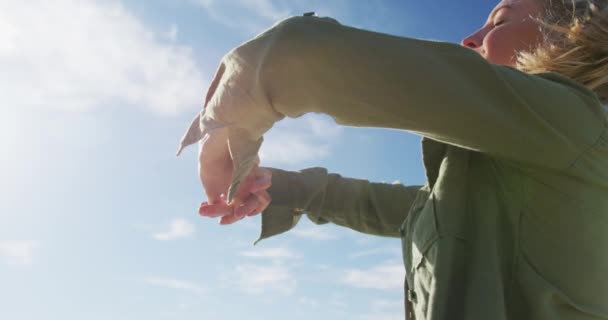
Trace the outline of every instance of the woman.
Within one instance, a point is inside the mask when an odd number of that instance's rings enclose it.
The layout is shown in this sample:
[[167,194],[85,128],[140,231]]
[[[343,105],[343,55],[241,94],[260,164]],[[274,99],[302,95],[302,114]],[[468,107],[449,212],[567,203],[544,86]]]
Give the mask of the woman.
[[[222,217],[221,223],[228,224],[262,211],[262,239],[291,229],[303,213],[316,223],[330,222],[370,234],[401,237],[406,271],[406,297],[408,318],[429,319],[608,319],[608,145],[607,118],[602,108],[608,80],[608,1],[538,0],[502,0],[483,27],[457,45],[391,36],[342,26],[332,19],[309,16],[289,18],[225,55],[207,95],[205,108],[184,138],[182,147],[205,137],[200,152],[200,176],[209,200],[200,207],[202,216]],[[264,132],[284,116],[296,117],[308,112],[321,112],[331,116],[340,124],[404,129],[423,136],[423,158],[428,182],[423,186],[384,185],[329,174],[322,167],[295,172],[258,168],[256,155]]]

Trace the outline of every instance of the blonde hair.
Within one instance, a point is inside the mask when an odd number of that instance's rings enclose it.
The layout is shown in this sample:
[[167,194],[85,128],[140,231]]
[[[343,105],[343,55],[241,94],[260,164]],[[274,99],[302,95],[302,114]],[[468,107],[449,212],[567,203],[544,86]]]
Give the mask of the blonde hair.
[[543,36],[541,44],[530,51],[518,53],[517,68],[527,73],[555,72],[572,79],[595,91],[602,100],[608,101],[608,0],[537,0],[545,12],[538,18],[534,18],[539,23]]

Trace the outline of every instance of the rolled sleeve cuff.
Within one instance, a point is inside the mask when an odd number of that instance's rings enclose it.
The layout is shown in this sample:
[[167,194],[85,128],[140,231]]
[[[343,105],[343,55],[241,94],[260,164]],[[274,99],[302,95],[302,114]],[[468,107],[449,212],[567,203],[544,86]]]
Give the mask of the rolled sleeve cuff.
[[267,209],[262,212],[261,232],[260,237],[253,243],[256,244],[262,240],[288,231],[294,227],[298,222],[301,216],[302,212],[297,212],[291,203],[289,188],[289,172],[277,169],[268,168],[272,173],[272,184],[268,191],[272,199],[271,205]]
[[295,227],[302,215],[306,214],[313,223],[320,224],[328,222],[321,217],[321,208],[327,182],[327,170],[323,168],[311,168],[303,170],[299,172],[286,171],[277,169],[269,168],[272,172],[272,184],[268,191],[272,199],[271,204],[262,214],[262,229],[260,237],[256,243],[263,239],[285,232]]

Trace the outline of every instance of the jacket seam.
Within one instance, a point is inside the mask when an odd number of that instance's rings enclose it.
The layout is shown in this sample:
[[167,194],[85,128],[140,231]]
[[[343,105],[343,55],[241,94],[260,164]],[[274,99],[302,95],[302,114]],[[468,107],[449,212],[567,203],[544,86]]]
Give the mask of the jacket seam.
[[521,172],[521,168],[519,174],[523,181],[521,182],[522,190],[522,197],[524,197],[524,201],[518,215],[517,220],[517,226],[515,230],[515,238],[513,252],[512,270],[510,273],[510,278],[508,282],[508,291],[506,299],[507,310],[511,310],[510,304],[514,303],[513,302],[513,298],[515,294],[515,282],[517,278],[518,274],[518,267],[520,258],[521,240],[521,231],[523,224],[523,217],[526,211],[528,210],[531,203],[530,191],[527,185],[527,180],[523,180],[527,177]]
[[568,165],[564,170],[560,171],[564,173],[570,171],[583,157],[585,155],[591,150],[595,148],[601,140],[602,138],[605,133],[608,126],[608,119],[604,116],[603,126],[598,136],[593,143],[586,147],[573,161],[570,165]]

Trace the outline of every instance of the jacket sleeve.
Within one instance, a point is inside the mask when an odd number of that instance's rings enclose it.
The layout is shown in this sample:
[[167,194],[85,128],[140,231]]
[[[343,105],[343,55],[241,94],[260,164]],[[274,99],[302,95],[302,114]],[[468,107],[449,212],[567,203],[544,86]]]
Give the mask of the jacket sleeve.
[[268,189],[272,199],[271,205],[262,213],[262,231],[258,241],[287,231],[294,227],[300,219],[301,215],[306,214],[313,223],[324,224],[329,222],[368,234],[393,237],[400,237],[399,228],[405,219],[418,191],[423,186],[404,186],[400,184],[373,183],[363,180],[342,177],[336,174],[329,174],[325,168],[311,168],[296,172],[273,169],[272,186]]
[[292,17],[281,22],[262,34],[229,52],[221,62],[225,70],[220,85],[203,116],[206,120],[238,128],[247,133],[250,141],[257,141],[274,123],[285,116],[298,117],[311,111],[329,115],[339,124],[355,126],[403,129],[442,142],[516,161],[557,169],[566,169],[597,140],[604,126],[604,115],[597,95],[580,84],[554,73],[528,74],[509,67],[490,64],[474,51],[455,44],[399,37],[343,26],[330,19],[314,17]]
[[180,149],[197,141],[216,128],[229,127],[228,145],[234,160],[234,171],[229,192],[229,199],[249,172],[261,144],[263,134],[284,116],[297,117],[310,112],[326,113],[341,125],[403,129],[439,141],[520,163],[565,171],[598,140],[605,126],[606,119],[597,95],[580,84],[554,73],[528,74],[509,67],[490,64],[474,51],[455,44],[399,37],[343,26],[330,19],[314,17],[293,17],[280,22],[262,34],[234,49],[224,56],[216,76],[218,84],[216,91],[207,93],[210,99],[182,139]]

